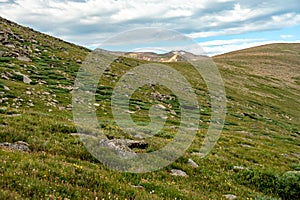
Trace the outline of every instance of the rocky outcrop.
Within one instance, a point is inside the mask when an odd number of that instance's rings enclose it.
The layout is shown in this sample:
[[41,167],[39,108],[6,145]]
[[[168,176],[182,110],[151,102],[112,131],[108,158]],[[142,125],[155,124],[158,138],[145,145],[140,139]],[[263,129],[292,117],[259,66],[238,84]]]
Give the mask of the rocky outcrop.
[[112,150],[118,155],[123,158],[131,158],[135,156],[136,156],[136,153],[131,149],[133,148],[137,148],[144,149],[149,145],[144,141],[131,140],[123,139],[111,139],[113,140],[106,139],[102,139],[99,144],[101,146],[110,148]]
[[2,148],[12,150],[14,151],[15,150],[17,151],[30,152],[29,145],[29,144],[23,141],[18,141],[14,143],[3,142],[5,143],[0,143],[0,148]]

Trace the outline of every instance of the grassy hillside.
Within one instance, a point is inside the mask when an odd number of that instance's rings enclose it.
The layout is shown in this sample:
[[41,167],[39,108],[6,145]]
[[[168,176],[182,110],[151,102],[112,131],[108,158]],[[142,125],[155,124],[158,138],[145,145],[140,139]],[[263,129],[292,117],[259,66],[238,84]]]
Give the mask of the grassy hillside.
[[[120,173],[106,167],[90,155],[77,136],[72,114],[72,92],[76,73],[89,50],[37,32],[0,18],[0,143],[8,142],[0,147],[0,199],[229,199],[229,194],[235,195],[239,199],[298,199],[300,188],[300,144],[300,112],[298,108],[300,99],[300,44],[277,44],[248,49],[219,56],[213,58],[217,65],[224,79],[228,103],[228,110],[225,127],[220,139],[210,154],[204,158],[200,158],[194,153],[199,151],[210,120],[210,103],[205,85],[202,79],[194,76],[194,72],[189,64],[184,62],[164,63],[183,73],[194,86],[201,109],[201,123],[195,140],[183,157],[164,169],[154,172],[142,174]],[[160,148],[174,137],[180,116],[180,111],[177,99],[165,100],[173,95],[167,88],[159,86],[150,87],[144,86],[132,95],[130,107],[133,112],[132,118],[140,123],[149,122],[148,113],[151,104],[158,103],[168,108],[168,118],[166,126],[160,133],[147,140],[148,148],[134,151],[150,152]],[[120,57],[112,64],[100,81],[95,98],[98,104],[97,116],[105,134],[110,138],[129,138],[114,122],[110,108],[110,96],[117,81],[128,70],[147,61]],[[19,141],[27,142],[29,150],[23,151],[15,150],[12,145]],[[172,176],[170,173],[173,168],[185,171],[189,177]],[[189,159],[194,160],[200,167],[194,168],[187,164]]]

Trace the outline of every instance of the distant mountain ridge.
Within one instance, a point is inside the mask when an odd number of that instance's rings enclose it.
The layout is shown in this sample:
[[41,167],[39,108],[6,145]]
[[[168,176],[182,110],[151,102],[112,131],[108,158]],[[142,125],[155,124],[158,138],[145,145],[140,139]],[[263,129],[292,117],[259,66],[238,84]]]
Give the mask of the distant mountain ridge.
[[202,57],[200,58],[207,57],[208,56],[196,55],[195,55],[189,52],[181,50],[177,51],[172,51],[165,53],[161,54],[153,52],[131,52],[111,51],[98,48],[94,51],[105,52],[113,55],[126,57],[135,59],[148,61],[155,62],[160,62],[164,63],[173,62],[185,62],[189,60],[187,59],[192,59]]

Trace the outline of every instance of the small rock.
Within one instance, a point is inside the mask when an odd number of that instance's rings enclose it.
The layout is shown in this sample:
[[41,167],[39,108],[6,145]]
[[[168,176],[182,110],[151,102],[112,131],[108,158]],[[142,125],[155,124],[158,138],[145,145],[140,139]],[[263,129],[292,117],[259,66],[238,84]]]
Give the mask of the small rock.
[[27,84],[30,84],[32,81],[29,77],[19,72],[15,72],[16,76],[17,75],[23,76],[23,82]]
[[143,189],[145,187],[138,185],[139,186],[133,185],[129,185],[132,187],[138,189]]
[[60,111],[65,109],[65,107],[63,106],[58,106],[58,108]]
[[206,155],[200,152],[192,152],[191,155],[194,156],[204,157]]
[[167,109],[166,108],[164,105],[160,104],[159,104],[156,106],[163,110]]
[[25,75],[23,77],[23,82],[27,84],[30,84],[32,81],[30,78]]
[[5,76],[7,75],[2,74],[1,77],[2,79],[9,80],[9,77]]
[[28,143],[27,143],[23,141],[19,141],[14,143],[3,142],[5,143],[0,143],[0,147],[12,150],[14,150],[28,152],[30,151]]
[[26,92],[27,95],[31,95],[32,94],[31,91],[26,91]]
[[5,47],[10,48],[15,48],[15,45],[13,44],[6,44]]
[[200,166],[191,159],[188,159],[188,165],[192,166],[193,168],[197,168]]
[[300,159],[300,154],[294,153],[293,154],[294,156]]
[[122,142],[119,140],[114,140],[102,139],[99,144],[101,146],[110,148],[112,150],[118,155],[123,158],[132,158],[136,156],[136,153],[133,151],[127,146]]
[[16,58],[20,61],[27,62],[31,62],[31,59],[25,56],[19,56]]
[[171,171],[171,175],[175,176],[188,177],[188,175],[186,174],[187,173],[181,170],[176,169],[172,169]]
[[244,148],[253,148],[253,146],[245,144],[240,144],[238,145]]
[[237,199],[237,196],[236,196],[232,194],[226,194],[228,195],[224,195],[222,196],[229,200],[232,200]]
[[286,174],[300,174],[300,171],[287,171]]
[[177,115],[175,111],[174,110],[170,110],[170,113],[173,115]]
[[13,114],[9,115],[5,115],[8,117],[19,117],[23,115],[20,114]]
[[23,141],[18,141],[16,142],[15,143],[15,144],[20,145],[29,146],[29,144]]
[[5,86],[4,85],[4,90],[9,91],[11,89],[9,87]]
[[34,105],[35,104],[31,103],[26,104],[31,107],[34,107]]
[[289,158],[291,157],[287,154],[279,154],[285,158]]
[[126,112],[130,114],[134,114],[136,112],[128,110]]
[[233,170],[236,172],[241,171],[246,169],[242,166],[233,166]]
[[253,134],[246,131],[238,131],[236,132],[250,137],[253,137]]

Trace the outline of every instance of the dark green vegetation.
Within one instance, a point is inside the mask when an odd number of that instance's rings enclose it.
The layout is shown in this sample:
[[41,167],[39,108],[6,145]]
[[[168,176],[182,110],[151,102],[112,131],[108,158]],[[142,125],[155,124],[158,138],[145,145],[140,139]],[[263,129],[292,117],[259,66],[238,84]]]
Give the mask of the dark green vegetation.
[[[196,138],[184,156],[169,166],[160,171],[143,174],[122,173],[110,170],[90,155],[76,136],[70,135],[77,131],[72,121],[72,86],[81,63],[89,52],[85,49],[0,19],[0,102],[0,142],[9,142],[24,141],[28,143],[31,152],[22,152],[4,148],[0,148],[0,199],[96,199],[169,199],[226,199],[223,195],[230,194],[236,195],[240,199],[299,199],[299,194],[300,164],[300,112],[299,108],[300,94],[300,44],[277,44],[254,48],[215,57],[214,59],[225,81],[228,103],[228,110],[225,127],[221,137],[214,149],[208,156],[202,159],[191,153],[199,151],[209,123],[210,105],[205,85],[202,79],[196,76],[190,65],[180,62],[167,64],[184,74],[194,87],[199,99],[201,117],[202,121]],[[180,111],[177,99],[166,87],[145,85],[135,92],[131,99],[130,107],[133,119],[142,124],[149,121],[148,110],[153,103],[163,104],[168,112],[167,124],[160,133],[148,139],[149,146],[145,151],[149,152],[158,149],[171,140],[176,133],[176,127],[180,118]],[[117,81],[126,71],[146,61],[140,61],[128,58],[119,58],[105,74],[101,80],[95,98],[100,105],[97,109],[97,115],[106,135],[112,138],[129,138],[117,126],[112,119],[110,107],[110,96]],[[190,177],[175,177],[170,175],[171,169],[180,169],[186,172]],[[186,164],[190,157],[200,166],[195,169]],[[24,75],[30,79],[29,83],[24,83]]]

